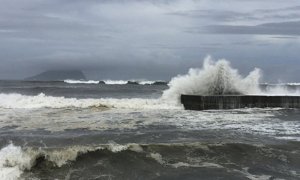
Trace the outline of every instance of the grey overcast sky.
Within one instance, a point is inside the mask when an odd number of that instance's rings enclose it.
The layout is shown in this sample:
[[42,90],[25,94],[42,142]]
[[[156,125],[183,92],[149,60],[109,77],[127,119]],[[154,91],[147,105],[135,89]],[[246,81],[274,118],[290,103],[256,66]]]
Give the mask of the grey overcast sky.
[[211,55],[216,59],[223,58],[230,60],[233,67],[238,68],[242,74],[246,74],[255,67],[261,68],[264,73],[264,82],[300,82],[300,0],[295,0],[0,0],[0,79],[22,79],[46,70],[69,69],[82,69],[89,79],[160,79],[167,80],[176,75],[185,73],[191,67],[201,67],[204,56]]

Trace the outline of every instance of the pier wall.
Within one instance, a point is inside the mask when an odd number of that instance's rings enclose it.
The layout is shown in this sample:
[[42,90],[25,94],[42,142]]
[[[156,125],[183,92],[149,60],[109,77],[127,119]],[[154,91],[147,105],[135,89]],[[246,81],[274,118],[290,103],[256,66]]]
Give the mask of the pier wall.
[[294,108],[300,108],[300,96],[263,96],[241,95],[224,95],[208,96],[186,95],[181,95],[181,102],[184,106],[185,109],[190,110],[196,110],[219,109],[227,109],[250,108],[261,108],[271,107]]

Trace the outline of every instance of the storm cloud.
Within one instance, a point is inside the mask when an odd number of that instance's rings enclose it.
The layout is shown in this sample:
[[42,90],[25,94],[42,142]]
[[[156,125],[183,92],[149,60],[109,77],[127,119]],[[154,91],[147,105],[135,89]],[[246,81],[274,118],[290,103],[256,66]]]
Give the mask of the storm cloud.
[[161,79],[168,80],[173,76],[184,73],[191,67],[199,67],[204,57],[210,55],[216,58],[225,58],[231,61],[234,67],[239,68],[241,72],[245,74],[254,67],[258,67],[264,70],[265,81],[300,81],[299,77],[300,33],[300,2],[296,0],[285,1],[279,0],[254,1],[250,0],[231,0],[227,1],[211,0],[147,0],[89,0],[85,1],[77,0],[0,0],[0,79],[22,79],[46,70],[69,69],[78,69],[83,70],[89,79]]
[[210,26],[206,27],[206,31],[207,33],[226,34],[247,34],[268,35],[280,35],[299,36],[300,34],[300,21],[295,21],[291,22],[271,23],[262,24],[254,26],[244,26],[224,25],[220,25]]

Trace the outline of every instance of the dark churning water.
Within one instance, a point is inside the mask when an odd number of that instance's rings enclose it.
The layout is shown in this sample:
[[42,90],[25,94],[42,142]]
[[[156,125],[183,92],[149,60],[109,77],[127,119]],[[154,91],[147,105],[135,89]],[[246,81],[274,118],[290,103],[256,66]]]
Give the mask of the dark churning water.
[[[253,180],[270,179],[300,179],[300,111],[296,109],[249,109],[194,111],[185,111],[179,103],[168,99],[160,98],[164,90],[168,89],[168,85],[102,84],[72,84],[64,82],[37,82],[15,81],[0,81],[0,179],[131,179],[249,179]],[[290,88],[297,89],[296,85]]]

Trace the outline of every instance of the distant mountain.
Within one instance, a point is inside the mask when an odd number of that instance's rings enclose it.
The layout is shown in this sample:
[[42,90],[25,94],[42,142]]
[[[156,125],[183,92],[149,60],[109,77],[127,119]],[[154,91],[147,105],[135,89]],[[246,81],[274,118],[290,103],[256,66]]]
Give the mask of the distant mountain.
[[86,80],[86,78],[82,71],[78,70],[53,70],[49,71],[46,71],[44,72],[31,77],[26,78],[25,80],[40,81],[60,81],[68,79],[77,80]]

